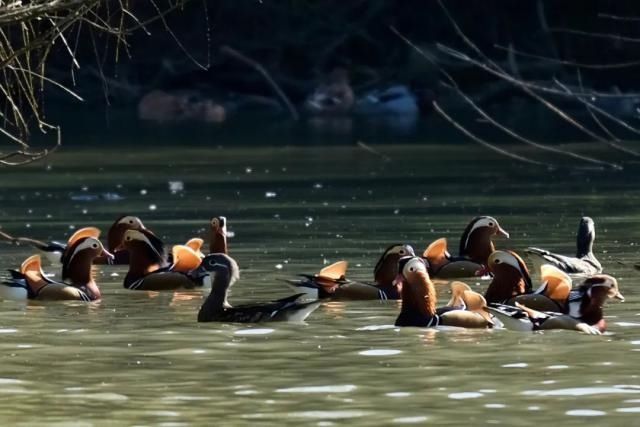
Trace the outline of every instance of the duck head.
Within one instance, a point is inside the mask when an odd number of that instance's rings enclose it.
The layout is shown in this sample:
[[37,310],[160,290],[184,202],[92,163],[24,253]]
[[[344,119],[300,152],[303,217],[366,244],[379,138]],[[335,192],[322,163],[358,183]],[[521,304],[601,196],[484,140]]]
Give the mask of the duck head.
[[422,258],[414,256],[409,256],[400,259],[398,263],[398,269],[399,273],[396,282],[400,281],[402,284],[401,292],[402,300],[402,307],[401,312],[409,314],[415,313],[425,317],[435,315],[437,299],[434,286],[427,271],[427,264]]
[[227,238],[227,221],[226,217],[222,216],[217,216],[210,219],[209,248],[209,253],[219,253],[226,254],[228,253]]
[[138,217],[126,215],[122,215],[113,223],[108,232],[107,237],[107,246],[109,251],[114,252],[118,246],[120,246],[123,240],[125,232],[128,230],[144,230],[145,228],[142,222]]
[[92,265],[95,258],[102,256],[113,259],[113,255],[105,249],[100,241],[95,237],[85,236],[77,239],[69,246],[66,249],[62,257],[62,279],[70,281],[73,286],[86,288],[92,299],[99,299],[101,294],[93,276]]
[[580,221],[577,233],[576,246],[577,244],[577,257],[581,258],[588,255],[592,253],[594,240],[595,240],[595,224],[593,220],[589,217],[582,217]]
[[480,216],[473,219],[467,226],[462,235],[460,242],[459,255],[467,257],[473,261],[486,266],[487,259],[491,253],[495,250],[492,240],[492,236],[501,236],[509,239],[509,233],[503,229],[495,218],[488,216]]
[[391,285],[398,274],[398,263],[401,258],[408,256],[415,256],[413,248],[407,244],[394,244],[387,248],[382,255],[374,268],[374,280],[377,285]]
[[146,229],[136,230],[131,229],[124,232],[122,244],[118,246],[119,250],[124,249],[128,250],[130,255],[129,273],[134,275],[132,277],[144,275],[165,264],[166,259],[165,255],[163,242],[149,230]]
[[488,303],[502,303],[514,296],[527,293],[531,293],[533,290],[532,281],[527,267],[522,258],[512,251],[495,251],[488,257],[487,266],[489,270],[493,275],[493,279],[484,295]]
[[603,332],[606,327],[603,317],[603,305],[608,299],[614,298],[624,302],[624,298],[619,291],[617,280],[612,276],[603,274],[599,274],[585,279],[578,289],[579,292],[582,296],[579,307],[579,312],[575,313],[575,306],[570,302],[570,315],[581,318],[585,322],[591,325],[595,325]]
[[206,257],[203,263],[207,263],[203,267],[213,275],[212,288],[211,293],[207,299],[206,305],[213,307],[230,307],[227,298],[228,292],[230,288],[239,278],[239,268],[237,263],[234,259],[227,255],[222,253],[215,253]]

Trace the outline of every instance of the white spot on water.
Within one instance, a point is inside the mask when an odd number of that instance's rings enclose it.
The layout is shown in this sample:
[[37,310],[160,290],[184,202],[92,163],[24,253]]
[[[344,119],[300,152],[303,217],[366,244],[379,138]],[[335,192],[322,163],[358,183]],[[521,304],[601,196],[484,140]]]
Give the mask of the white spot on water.
[[526,363],[513,363],[511,364],[507,364],[501,366],[504,368],[524,368],[528,366],[528,364]]
[[625,413],[640,413],[640,407],[628,407],[626,408],[618,408],[617,407],[616,412]]
[[389,397],[399,398],[403,397],[407,397],[411,395],[411,393],[407,392],[392,392],[384,394]]
[[367,326],[362,327],[355,329],[358,331],[371,331],[380,330],[393,329],[396,327],[393,325],[369,325]]
[[459,392],[457,393],[452,393],[448,395],[449,398],[458,400],[465,399],[471,399],[478,398],[484,396],[484,394],[479,392]]
[[302,418],[334,419],[354,418],[366,416],[370,414],[370,412],[358,410],[343,410],[339,411],[315,411],[293,412],[288,414],[289,417]]
[[570,367],[567,365],[551,365],[546,367],[548,368],[546,369],[555,370],[563,369],[567,369]]
[[573,409],[575,410],[570,410],[565,413],[566,415],[573,416],[581,416],[585,417],[602,416],[606,415],[606,412],[597,410],[585,409]]
[[185,190],[184,189],[184,183],[181,181],[178,180],[174,181],[169,181],[168,183],[168,187],[171,192],[174,193]]
[[497,403],[487,403],[489,404],[485,404],[484,407],[494,409],[498,409],[505,408],[506,406],[505,404]]
[[307,386],[277,389],[276,392],[281,393],[347,393],[356,390],[357,386],[349,384],[345,385],[340,385],[318,386]]
[[4,328],[0,329],[0,334],[7,334],[16,333],[17,331],[17,329],[7,328]]
[[277,197],[277,193],[273,191],[268,191],[266,192],[265,193],[265,198],[275,198]]
[[522,395],[533,396],[588,396],[593,395],[616,394],[629,394],[640,393],[640,390],[618,387],[586,387],[582,388],[573,388],[550,390],[528,390],[521,393]]
[[276,264],[275,267],[276,269],[281,270],[283,269],[283,265],[281,264]]
[[392,420],[395,423],[402,424],[406,424],[421,423],[427,421],[428,417],[424,416],[415,416],[413,417],[406,417],[396,418]]
[[151,211],[155,211],[157,209],[157,205],[155,204],[150,204],[148,208]]
[[235,331],[235,335],[245,336],[250,335],[265,335],[274,332],[274,329],[266,328],[258,328],[254,329],[244,329]]
[[400,350],[388,349],[370,349],[372,350],[367,350],[359,352],[360,355],[369,356],[383,356],[396,355],[402,353],[402,351]]

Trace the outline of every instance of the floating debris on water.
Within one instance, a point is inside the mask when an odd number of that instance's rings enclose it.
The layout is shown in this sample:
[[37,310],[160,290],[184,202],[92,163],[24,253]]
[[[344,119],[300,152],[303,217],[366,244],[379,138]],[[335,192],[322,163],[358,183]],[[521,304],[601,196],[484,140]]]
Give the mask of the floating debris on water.
[[177,180],[175,181],[169,181],[168,183],[168,187],[171,192],[175,194],[175,193],[179,192],[184,191],[184,182],[182,181]]

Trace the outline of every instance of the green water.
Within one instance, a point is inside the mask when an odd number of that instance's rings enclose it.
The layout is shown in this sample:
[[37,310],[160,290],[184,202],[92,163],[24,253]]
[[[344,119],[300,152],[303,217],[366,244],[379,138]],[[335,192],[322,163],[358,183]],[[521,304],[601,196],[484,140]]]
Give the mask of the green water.
[[[90,305],[75,303],[20,304],[0,301],[0,422],[4,425],[319,425],[526,425],[549,423],[564,425],[634,425],[640,408],[640,378],[637,370],[640,347],[640,293],[636,289],[640,273],[631,266],[640,261],[640,190],[634,168],[615,173],[518,166],[474,147],[459,146],[377,146],[383,157],[356,147],[299,147],[218,149],[167,147],[160,149],[68,149],[40,163],[17,169],[0,169],[0,224],[9,234],[62,240],[79,226],[96,225],[105,230],[120,213],[135,214],[170,244],[203,234],[210,215],[227,215],[231,232],[230,251],[242,267],[241,279],[234,288],[231,301],[237,303],[281,297],[292,293],[279,279],[317,270],[326,263],[347,258],[351,278],[367,280],[381,251],[393,242],[409,242],[419,251],[437,237],[448,236],[452,252],[468,219],[480,214],[494,215],[511,235],[510,241],[498,241],[498,247],[520,250],[533,244],[570,254],[579,217],[586,213],[597,221],[596,252],[607,272],[617,277],[627,302],[606,305],[609,334],[598,338],[564,331],[529,334],[504,331],[434,330],[392,327],[399,308],[396,302],[325,303],[302,324],[199,324],[195,321],[202,293],[152,296],[122,289],[125,268],[105,266],[98,275],[104,300]],[[0,244],[0,269],[14,267],[32,253],[28,248]],[[171,194],[168,181],[182,181],[185,190]],[[103,193],[116,193],[118,200],[104,200]],[[469,281],[482,292],[487,282]],[[584,146],[583,151],[600,155],[594,147]]]

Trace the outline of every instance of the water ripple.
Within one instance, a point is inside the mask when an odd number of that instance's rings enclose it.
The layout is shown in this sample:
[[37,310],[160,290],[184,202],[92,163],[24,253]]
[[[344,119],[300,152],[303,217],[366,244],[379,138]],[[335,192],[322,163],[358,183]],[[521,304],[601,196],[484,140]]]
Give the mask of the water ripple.
[[383,356],[396,355],[402,353],[402,351],[400,350],[388,349],[370,349],[372,350],[367,350],[359,352],[358,354],[366,356]]
[[504,368],[524,368],[528,366],[528,364],[526,363],[510,363],[512,364],[507,364],[501,366]]
[[235,335],[245,336],[250,335],[264,335],[269,334],[274,332],[274,329],[266,328],[257,328],[255,329],[244,329],[235,331]]
[[385,324],[387,325],[368,325],[363,327],[357,328],[356,327],[356,331],[369,331],[384,330],[393,329],[397,328],[395,326],[390,324]]
[[404,424],[421,423],[427,421],[428,417],[424,416],[415,416],[413,417],[406,417],[396,418],[392,420],[395,423],[400,424]]
[[484,396],[484,394],[479,392],[459,392],[457,393],[452,393],[447,396],[451,399],[469,399],[478,398]]
[[533,396],[583,396],[607,394],[621,394],[640,393],[640,390],[638,390],[620,387],[586,387],[582,388],[571,388],[551,390],[528,390],[521,393],[522,395]]
[[276,392],[281,393],[346,393],[354,391],[358,387],[354,385],[346,384],[348,385],[340,385],[318,386],[308,386],[277,389]]
[[625,408],[618,408],[617,407],[616,412],[625,413],[640,413],[640,407],[627,407]]
[[575,410],[570,410],[565,413],[566,415],[573,416],[580,416],[587,417],[602,416],[606,415],[606,412],[597,410],[585,409],[573,409]]
[[356,418],[366,416],[372,412],[363,411],[359,410],[342,410],[340,411],[313,411],[293,412],[288,414],[289,417],[302,418],[332,419]]

